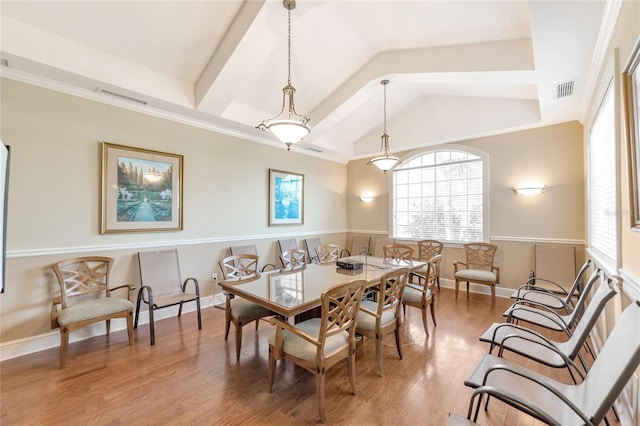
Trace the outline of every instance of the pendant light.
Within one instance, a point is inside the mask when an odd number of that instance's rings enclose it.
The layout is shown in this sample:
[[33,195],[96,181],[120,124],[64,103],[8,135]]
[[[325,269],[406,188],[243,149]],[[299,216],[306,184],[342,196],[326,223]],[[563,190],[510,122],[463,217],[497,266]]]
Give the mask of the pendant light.
[[311,120],[305,116],[300,115],[295,111],[294,98],[295,89],[291,84],[291,12],[296,6],[296,0],[283,0],[283,6],[288,10],[288,77],[287,84],[283,89],[283,98],[281,111],[278,115],[262,122],[256,127],[261,130],[269,130],[282,142],[286,144],[288,151],[293,144],[299,141],[310,132],[310,128],[307,123]]
[[382,80],[381,83],[384,89],[384,127],[383,134],[381,137],[381,155],[378,156],[370,160],[367,164],[370,165],[374,165],[386,174],[387,171],[401,162],[398,157],[392,155],[389,150],[389,137],[387,133],[386,118],[387,120],[386,107],[387,100],[386,95],[386,87],[390,80]]

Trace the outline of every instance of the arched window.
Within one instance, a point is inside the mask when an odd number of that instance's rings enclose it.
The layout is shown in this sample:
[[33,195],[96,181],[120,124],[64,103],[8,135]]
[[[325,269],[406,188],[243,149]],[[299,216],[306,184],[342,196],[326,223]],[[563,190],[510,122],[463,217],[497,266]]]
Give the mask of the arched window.
[[488,160],[486,154],[466,147],[448,147],[433,149],[415,154],[393,170],[391,187],[392,197],[391,227],[393,237],[399,239],[434,239],[446,242],[463,243],[474,241],[488,241],[487,193],[485,180]]

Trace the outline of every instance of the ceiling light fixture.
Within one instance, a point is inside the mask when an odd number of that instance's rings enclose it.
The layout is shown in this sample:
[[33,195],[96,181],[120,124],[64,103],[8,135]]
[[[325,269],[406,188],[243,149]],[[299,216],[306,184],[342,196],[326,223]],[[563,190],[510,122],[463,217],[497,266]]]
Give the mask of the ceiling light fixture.
[[401,162],[398,157],[392,155],[389,150],[389,137],[387,133],[386,121],[387,117],[386,110],[386,105],[387,101],[386,94],[386,87],[390,80],[382,80],[381,83],[384,89],[384,129],[383,134],[381,137],[381,155],[370,160],[367,164],[369,165],[373,164],[386,174],[387,171]]
[[[281,141],[287,145],[287,149],[290,150],[291,145],[295,144],[310,132],[310,127],[308,126],[309,118],[298,114],[295,110],[294,103],[294,97],[295,89],[291,84],[291,12],[296,6],[296,0],[283,0],[283,5],[288,11],[288,79],[287,84],[283,89],[283,98],[281,111],[278,115],[262,122],[256,127],[261,130],[269,130]],[[285,107],[288,100],[288,108]]]

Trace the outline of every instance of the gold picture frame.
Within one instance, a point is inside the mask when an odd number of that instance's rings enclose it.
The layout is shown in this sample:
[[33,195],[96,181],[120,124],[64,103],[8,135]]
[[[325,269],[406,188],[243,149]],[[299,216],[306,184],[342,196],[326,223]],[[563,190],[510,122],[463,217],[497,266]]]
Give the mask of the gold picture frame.
[[625,107],[625,117],[629,183],[630,205],[630,225],[633,230],[640,231],[640,120],[640,37],[634,47],[627,63],[624,68],[622,75]]
[[183,229],[183,155],[174,154],[102,142],[101,225],[101,234],[122,233],[162,232],[179,231]]
[[269,226],[286,225],[302,225],[304,222],[304,175],[295,173],[272,169],[269,169]]

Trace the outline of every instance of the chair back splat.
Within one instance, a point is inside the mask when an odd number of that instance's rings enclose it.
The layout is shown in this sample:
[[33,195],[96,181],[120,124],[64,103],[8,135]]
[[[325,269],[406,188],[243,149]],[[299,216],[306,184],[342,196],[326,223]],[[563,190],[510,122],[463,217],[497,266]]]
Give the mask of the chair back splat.
[[388,244],[383,246],[383,251],[385,260],[413,260],[414,256],[414,249],[410,246],[403,244]]
[[281,262],[284,268],[289,270],[305,268],[306,264],[306,260],[307,256],[305,250],[301,249],[291,249],[289,250],[285,250],[280,256]]
[[318,263],[326,263],[337,262],[339,255],[339,247],[334,244],[322,244],[316,248],[316,258]]
[[[138,252],[139,267],[142,286],[138,294],[134,328],[138,326],[140,307],[143,302],[149,306],[150,344],[155,345],[154,311],[171,306],[179,306],[177,317],[181,316],[183,304],[189,302],[195,302],[197,311],[198,329],[202,328],[199,285],[197,279],[192,277],[182,281],[180,270],[178,253],[176,249],[170,249],[156,251]],[[193,292],[187,292],[187,288],[190,283],[193,288]]]

